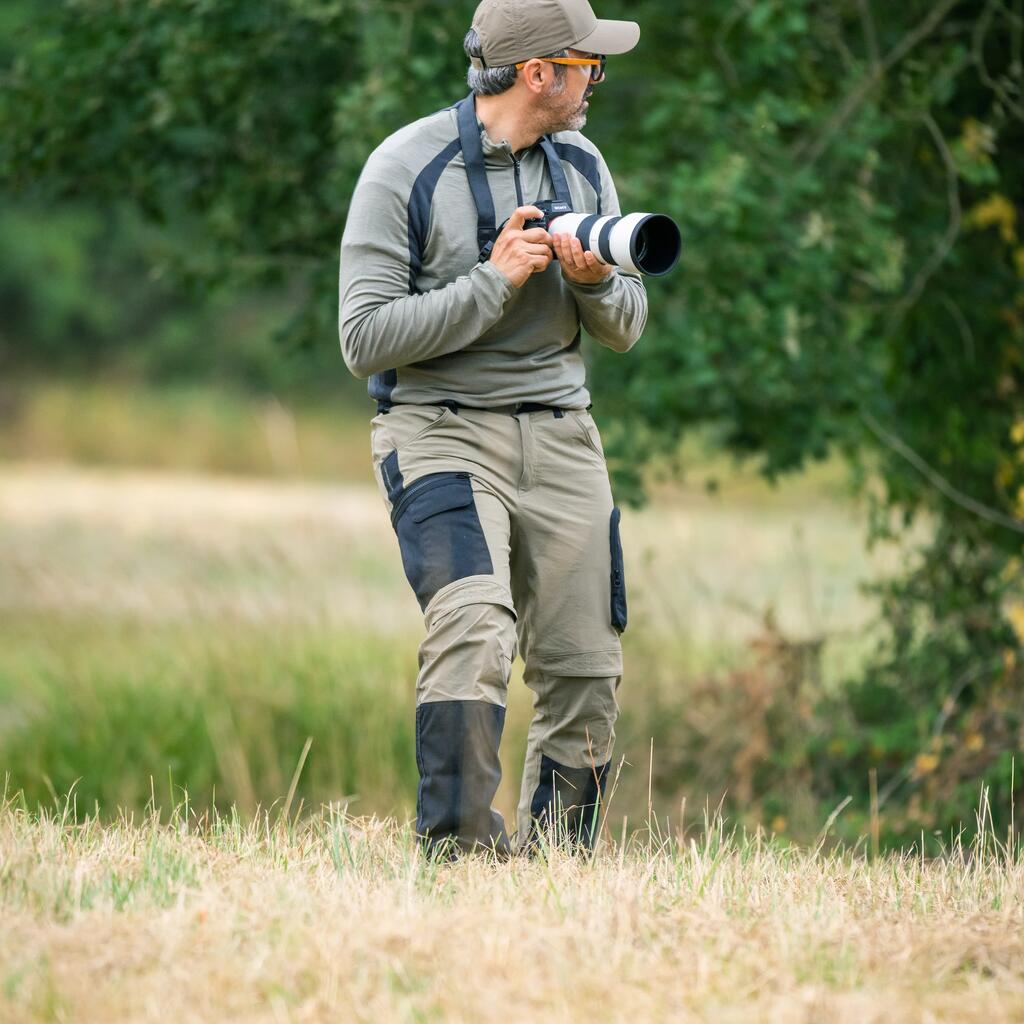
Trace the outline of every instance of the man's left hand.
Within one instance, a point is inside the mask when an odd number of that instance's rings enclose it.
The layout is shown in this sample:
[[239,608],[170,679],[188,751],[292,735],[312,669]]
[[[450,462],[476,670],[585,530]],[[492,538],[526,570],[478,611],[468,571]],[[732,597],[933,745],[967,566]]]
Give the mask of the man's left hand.
[[563,274],[569,281],[580,284],[598,284],[615,271],[613,266],[601,263],[592,251],[584,251],[582,245],[576,237],[565,233],[551,235],[555,254],[559,261]]

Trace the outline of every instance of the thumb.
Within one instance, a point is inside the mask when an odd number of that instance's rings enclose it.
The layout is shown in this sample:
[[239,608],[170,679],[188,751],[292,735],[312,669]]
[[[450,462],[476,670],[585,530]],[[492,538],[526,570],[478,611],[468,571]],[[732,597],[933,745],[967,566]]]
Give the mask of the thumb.
[[543,216],[542,210],[534,206],[523,206],[516,209],[509,218],[504,229],[521,230],[527,219],[535,219]]

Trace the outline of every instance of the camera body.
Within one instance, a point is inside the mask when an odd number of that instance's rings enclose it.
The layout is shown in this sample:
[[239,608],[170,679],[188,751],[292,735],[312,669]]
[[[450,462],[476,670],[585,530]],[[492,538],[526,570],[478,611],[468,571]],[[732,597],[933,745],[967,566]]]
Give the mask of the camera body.
[[558,200],[538,200],[532,204],[542,210],[543,218],[536,218],[525,221],[524,230],[538,227],[548,229],[552,221],[560,216],[572,213],[572,207],[570,203]]

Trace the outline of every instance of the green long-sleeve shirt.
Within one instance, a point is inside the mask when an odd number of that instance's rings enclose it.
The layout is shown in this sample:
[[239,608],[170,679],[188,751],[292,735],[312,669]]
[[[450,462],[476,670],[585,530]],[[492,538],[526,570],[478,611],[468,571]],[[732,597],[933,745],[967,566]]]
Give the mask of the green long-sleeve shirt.
[[[355,376],[368,379],[371,397],[397,403],[434,404],[448,399],[469,406],[487,407],[530,401],[581,409],[589,404],[579,333],[580,325],[601,344],[624,353],[638,340],[647,318],[647,298],[641,277],[618,269],[599,285],[577,285],[564,278],[557,260],[518,289],[491,262],[478,263],[477,215],[460,146],[456,112],[453,107],[416,121],[387,138],[369,157],[355,190],[341,244],[339,331],[344,361]],[[539,144],[514,156],[508,142],[494,143],[480,125],[484,162],[499,225],[519,206],[554,196],[546,161]],[[552,135],[568,181],[575,213],[620,214],[615,187],[603,157],[594,145],[577,131]]]

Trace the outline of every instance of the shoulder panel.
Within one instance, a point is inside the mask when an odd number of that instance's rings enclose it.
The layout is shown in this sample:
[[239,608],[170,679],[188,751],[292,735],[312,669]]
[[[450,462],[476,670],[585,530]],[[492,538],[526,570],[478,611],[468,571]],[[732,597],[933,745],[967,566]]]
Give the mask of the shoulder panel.
[[600,153],[595,145],[578,132],[559,132],[551,136],[556,151],[560,159],[570,164],[588,181],[596,193],[599,214],[601,213],[602,185],[600,166]]

